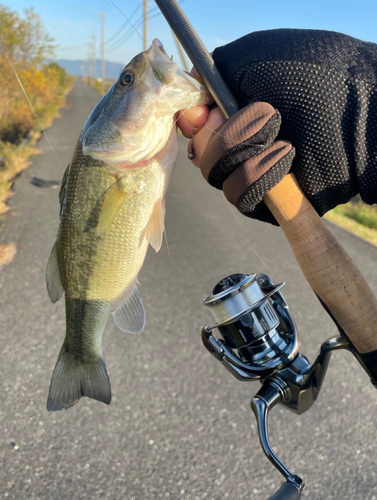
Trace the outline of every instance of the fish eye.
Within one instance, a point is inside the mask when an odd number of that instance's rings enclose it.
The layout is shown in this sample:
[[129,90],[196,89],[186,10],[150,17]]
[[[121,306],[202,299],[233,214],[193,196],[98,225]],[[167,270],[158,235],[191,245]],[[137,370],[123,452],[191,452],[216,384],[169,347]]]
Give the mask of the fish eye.
[[123,74],[120,79],[120,83],[122,86],[126,86],[132,83],[134,79],[134,77],[132,73],[131,72],[127,72]]

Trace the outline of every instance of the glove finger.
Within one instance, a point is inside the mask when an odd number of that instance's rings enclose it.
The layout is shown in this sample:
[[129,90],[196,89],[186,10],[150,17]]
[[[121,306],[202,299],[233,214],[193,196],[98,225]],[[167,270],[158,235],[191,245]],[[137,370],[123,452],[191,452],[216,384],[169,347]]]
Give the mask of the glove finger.
[[257,204],[261,202],[263,197],[266,192],[266,182],[269,190],[281,181],[284,176],[289,172],[295,152],[292,144],[287,141],[276,141],[262,152],[246,161],[231,173],[223,185],[223,190],[225,195],[229,202],[236,206],[242,213],[250,215]]
[[247,106],[235,114],[226,122],[214,131],[202,156],[200,162],[200,167],[203,175],[208,182],[215,187],[222,190],[222,184],[232,171],[240,164],[249,158],[263,151],[267,146],[273,142],[278,133],[281,121],[279,112],[267,103],[259,102]]

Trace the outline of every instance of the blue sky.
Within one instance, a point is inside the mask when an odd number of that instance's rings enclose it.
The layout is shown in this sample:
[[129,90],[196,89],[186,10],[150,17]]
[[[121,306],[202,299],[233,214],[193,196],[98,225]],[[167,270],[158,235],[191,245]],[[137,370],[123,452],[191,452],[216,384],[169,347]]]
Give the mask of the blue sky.
[[[342,1],[338,0],[294,0],[286,2],[275,0],[264,1],[242,0],[184,0],[182,7],[209,50],[239,37],[252,31],[284,27],[323,29],[339,31],[364,40],[377,42],[377,0]],[[41,16],[46,29],[58,45],[56,52],[57,58],[78,59],[86,59],[88,55],[88,45],[90,36],[96,36],[98,49],[100,38],[100,19],[96,12],[105,11],[105,41],[111,39],[126,21],[110,0],[78,0],[74,1],[56,0],[0,0],[0,2],[14,10],[20,11],[32,5]],[[130,38],[122,43],[122,38],[111,41],[105,45],[105,59],[126,64],[133,56],[142,50],[142,41],[135,31]],[[149,20],[148,37],[149,42],[155,37],[160,38],[168,52],[178,61],[176,50],[168,27],[161,15]],[[128,18],[138,8],[132,22],[137,22],[141,15],[141,0],[113,0],[119,8]],[[154,1],[150,0],[149,10],[157,8]],[[128,28],[122,32],[124,38]],[[141,26],[138,31],[142,34]]]

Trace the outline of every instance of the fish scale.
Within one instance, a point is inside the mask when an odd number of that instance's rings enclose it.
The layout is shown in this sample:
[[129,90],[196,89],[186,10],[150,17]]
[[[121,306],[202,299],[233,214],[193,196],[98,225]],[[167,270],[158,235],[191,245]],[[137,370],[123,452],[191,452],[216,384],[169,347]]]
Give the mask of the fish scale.
[[[66,208],[63,214],[58,239],[58,251],[65,293],[72,298],[115,301],[136,274],[148,244],[145,236],[140,245],[138,236],[148,223],[156,201],[164,197],[170,175],[165,166],[156,161],[146,169],[126,172],[122,176],[127,182],[129,197],[119,211],[110,227],[99,236],[94,228],[86,231],[87,223],[94,210],[100,211],[99,199],[117,179],[109,173],[105,164],[91,169],[89,157],[80,154],[72,164],[69,174]],[[78,195],[90,185],[90,187],[83,198]],[[80,202],[76,203],[77,198]]]
[[47,268],[47,284],[51,301],[56,302],[64,293],[66,306],[66,336],[52,376],[46,409],[52,411],[70,408],[84,395],[109,404],[111,400],[111,389],[101,346],[102,338],[108,318],[112,311],[115,323],[121,330],[131,333],[140,333],[145,327],[145,310],[137,288],[137,276],[143,264],[149,243],[156,251],[160,249],[164,227],[164,200],[178,152],[178,140],[174,117],[177,110],[210,102],[209,92],[193,78],[180,70],[167,56],[160,42],[155,39],[151,48],[135,57],[95,108],[85,124],[76,146],[71,163],[64,176],[59,198],[61,203],[60,225],[57,240],[52,251]]

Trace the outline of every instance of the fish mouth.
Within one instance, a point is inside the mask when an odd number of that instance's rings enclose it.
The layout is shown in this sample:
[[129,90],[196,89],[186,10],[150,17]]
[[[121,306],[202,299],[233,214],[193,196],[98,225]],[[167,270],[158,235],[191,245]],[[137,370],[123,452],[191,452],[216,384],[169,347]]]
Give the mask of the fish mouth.
[[172,58],[170,58],[165,50],[163,45],[161,41],[157,38],[155,38],[152,42],[152,44],[150,48],[145,51],[145,54],[149,57],[147,58],[152,58],[156,56],[159,52],[161,53],[172,62]]
[[199,81],[192,75],[188,72],[179,68],[173,61],[173,56],[169,57],[161,41],[156,37],[152,42],[151,47],[144,52],[151,66],[155,70],[157,65],[157,73],[160,73],[158,76],[161,76],[161,68],[159,64],[164,63],[166,75],[165,73],[163,80],[165,84],[173,83],[176,74],[180,80],[184,80],[188,84],[192,86],[194,90],[198,90],[203,87],[202,83]]

